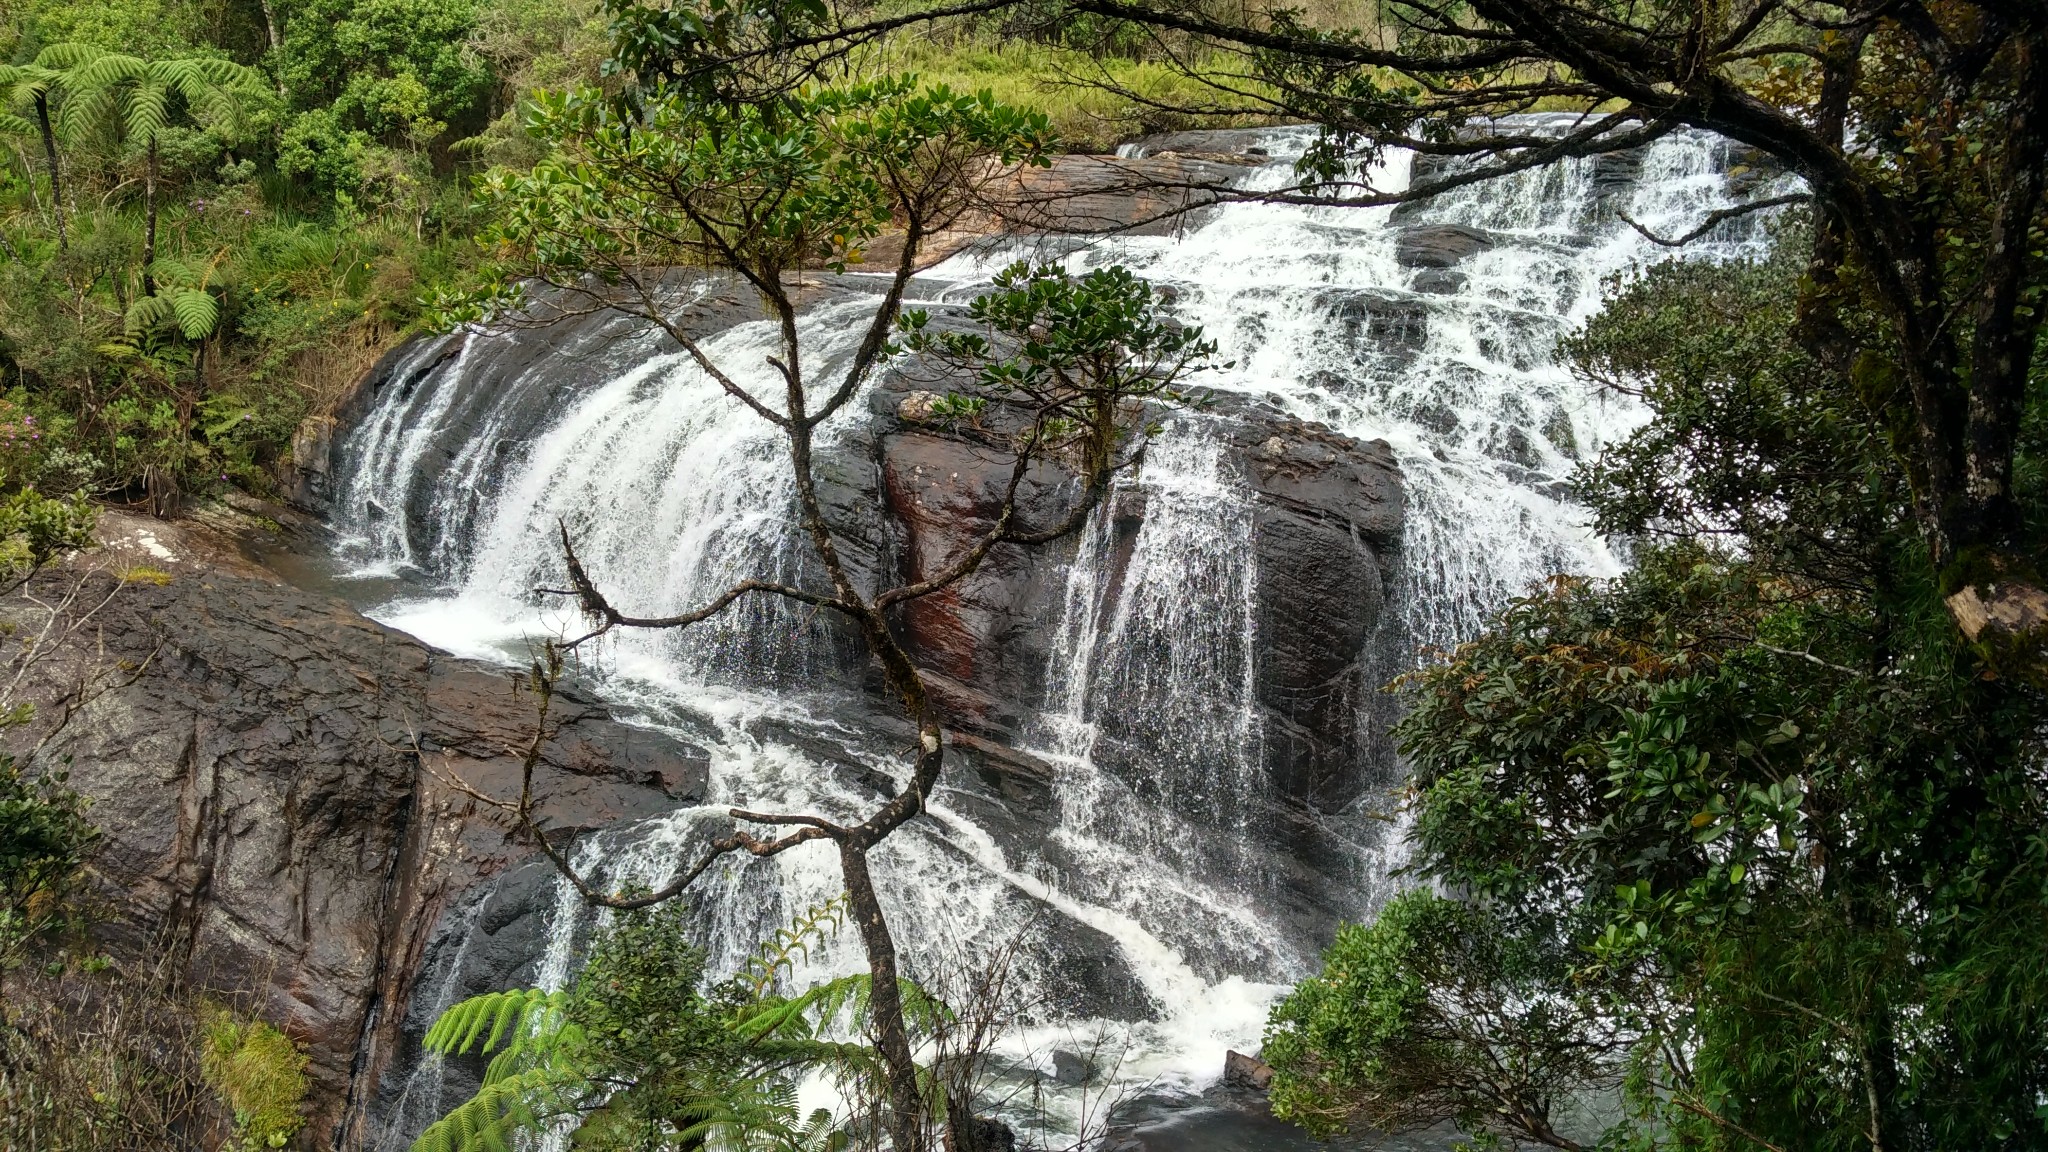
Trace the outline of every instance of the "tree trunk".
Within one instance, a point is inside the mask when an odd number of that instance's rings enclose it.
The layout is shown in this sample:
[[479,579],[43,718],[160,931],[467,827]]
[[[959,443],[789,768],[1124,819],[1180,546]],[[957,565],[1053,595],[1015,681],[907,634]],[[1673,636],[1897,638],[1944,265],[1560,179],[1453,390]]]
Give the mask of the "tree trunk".
[[[271,0],[260,0],[261,8],[264,18],[270,54],[274,57],[282,46]],[[287,90],[280,70],[275,87],[281,99],[287,97]],[[273,68],[279,68],[278,62],[274,59],[270,62]]]
[[859,927],[867,955],[871,984],[869,1014],[875,1042],[885,1066],[889,1101],[887,1125],[896,1152],[924,1152],[918,1076],[904,1020],[895,947],[869,873],[865,845],[848,838],[839,842],[842,869],[853,914]]
[[59,155],[55,144],[50,117],[47,94],[39,93],[35,98],[35,108],[41,137],[45,150],[50,179],[52,204],[60,251],[68,250],[67,226],[60,170]]
[[145,235],[142,256],[141,292],[144,297],[154,294],[153,262],[155,253],[157,224],[156,182],[158,151],[156,135],[151,134],[147,147],[145,178]]

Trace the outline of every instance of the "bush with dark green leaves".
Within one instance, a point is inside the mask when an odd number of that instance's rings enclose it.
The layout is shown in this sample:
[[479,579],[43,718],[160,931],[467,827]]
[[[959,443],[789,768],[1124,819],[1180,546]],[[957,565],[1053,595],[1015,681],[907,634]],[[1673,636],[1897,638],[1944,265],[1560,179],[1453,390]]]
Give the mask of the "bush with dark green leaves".
[[88,800],[67,786],[62,772],[25,778],[11,756],[0,756],[0,974],[17,964],[35,950],[83,924],[79,902],[85,867],[100,842],[100,833],[87,818]]

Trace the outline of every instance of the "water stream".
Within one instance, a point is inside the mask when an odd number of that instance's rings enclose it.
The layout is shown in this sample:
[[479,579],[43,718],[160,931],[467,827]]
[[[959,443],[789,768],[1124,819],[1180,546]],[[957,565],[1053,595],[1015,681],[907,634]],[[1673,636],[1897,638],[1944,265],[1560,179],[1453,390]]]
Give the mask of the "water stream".
[[[973,965],[995,944],[1015,944],[1019,980],[1079,989],[1035,1014],[1009,1045],[1016,1061],[1053,1071],[1053,1052],[1110,1041],[1115,1090],[1189,1096],[1217,1080],[1226,1048],[1256,1049],[1268,1004],[1310,966],[1330,922],[1372,913],[1401,847],[1366,811],[1399,776],[1395,763],[1359,763],[1358,812],[1324,814],[1319,918],[1276,912],[1282,875],[1266,820],[1268,749],[1254,697],[1260,653],[1251,494],[1229,451],[1199,413],[1174,419],[1118,498],[1142,501],[1145,516],[1123,554],[1107,514],[1069,543],[1039,707],[1019,743],[1054,769],[1050,818],[1026,831],[991,818],[988,798],[949,780],[924,819],[889,841],[875,862],[894,927],[922,972]],[[1399,654],[1457,643],[1506,599],[1553,572],[1612,574],[1623,564],[1564,491],[1571,469],[1643,419],[1633,402],[1600,394],[1555,362],[1555,340],[1597,310],[1604,279],[1664,256],[1619,219],[1680,233],[1731,201],[1729,145],[1708,136],[1676,135],[1631,158],[1567,162],[1400,210],[1234,205],[1205,211],[1175,237],[1130,237],[1059,250],[1075,270],[1120,261],[1173,291],[1175,313],[1217,338],[1231,366],[1202,381],[1362,440],[1385,439],[1400,464],[1409,502],[1379,646]],[[542,358],[507,358],[502,338],[470,333],[421,342],[346,444],[336,518],[351,571],[405,582],[370,614],[459,654],[519,658],[531,637],[575,624],[532,588],[561,581],[554,537],[559,519],[618,602],[650,615],[681,610],[746,576],[800,579],[781,440],[681,355],[619,325],[584,325]],[[842,765],[897,762],[891,735],[864,722],[846,649],[811,613],[762,597],[701,630],[620,637],[593,673],[610,696],[651,723],[676,725],[713,754],[707,803],[583,842],[582,863],[611,878],[659,884],[742,803],[848,815],[873,802]],[[767,933],[839,889],[835,860],[818,845],[710,874],[693,902],[715,971],[734,971]],[[953,257],[918,281],[931,304],[965,301],[1000,266],[1037,250],[1021,242]],[[808,360],[826,368],[849,353],[872,302],[861,296],[812,309],[802,327]],[[572,975],[590,920],[566,885],[558,890],[539,978],[557,986]],[[775,331],[753,323],[712,336],[707,349],[745,383],[766,386]],[[1278,185],[1308,136],[1276,129],[1244,181]],[[440,1085],[439,1070],[419,1065],[389,1135],[401,1147]],[[1723,259],[1759,251],[1763,231],[1752,219],[1686,249],[1688,258]],[[858,944],[848,936],[817,951],[797,979],[858,969]],[[1101,1096],[1056,1088],[1055,1124],[1073,1125]],[[854,404],[826,437],[857,437],[868,410]],[[1456,259],[1415,254],[1429,237],[1460,247]],[[1400,157],[1379,178],[1398,187],[1410,161]],[[1113,732],[1118,770],[1101,754]]]

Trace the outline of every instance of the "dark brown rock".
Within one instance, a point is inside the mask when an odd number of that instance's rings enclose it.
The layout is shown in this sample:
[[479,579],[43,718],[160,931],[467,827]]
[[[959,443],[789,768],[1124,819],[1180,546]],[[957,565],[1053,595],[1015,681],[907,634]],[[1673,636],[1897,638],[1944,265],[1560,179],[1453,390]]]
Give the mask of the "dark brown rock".
[[1255,1056],[1250,1056],[1232,1050],[1227,1052],[1223,1077],[1225,1084],[1263,1092],[1268,1088],[1276,1070]]
[[1396,242],[1396,261],[1406,267],[1437,269],[1448,268],[1481,251],[1491,248],[1495,242],[1492,236],[1483,230],[1463,225],[1443,224],[1410,227],[1402,232]]
[[[1358,766],[1382,752],[1358,744],[1370,641],[1381,630],[1390,550],[1402,527],[1405,504],[1398,468],[1386,443],[1361,441],[1261,406],[1220,398],[1204,416],[1224,434],[1230,463],[1253,495],[1253,542],[1258,564],[1258,703],[1267,717],[1266,770],[1281,795],[1325,809],[1338,808],[1366,784]],[[1047,665],[1062,612],[1066,566],[1075,544],[1039,548],[996,547],[976,574],[905,606],[899,619],[906,644],[927,670],[933,691],[974,745],[976,771],[1007,799],[1029,806],[1043,803],[1049,772],[1028,757],[992,751],[1015,748],[1021,728],[1044,703]],[[833,482],[821,488],[836,523],[853,527],[859,509],[881,507],[850,534],[848,554],[859,556],[868,579],[902,584],[930,578],[993,527],[1012,471],[1000,406],[991,406],[983,428],[923,420],[915,396],[926,384],[891,380],[870,403],[877,431],[826,455],[819,470]],[[1032,527],[1057,522],[1077,493],[1073,476],[1054,463],[1032,467],[1020,489],[1021,520]],[[1114,499],[1100,514],[1113,517],[1118,541],[1105,577],[1113,588],[1145,514],[1144,499],[1134,492]],[[871,464],[857,467],[855,454],[870,454]]]
[[1083,155],[1061,156],[1048,168],[1024,168],[995,194],[997,226],[1013,231],[1071,234],[1103,234],[1166,235],[1180,227],[1183,214],[1216,201],[1219,188],[1244,175],[1244,166],[1230,157],[1196,157],[1170,153],[1141,158]]
[[[308,1147],[341,1143],[390,1051],[421,951],[448,900],[529,853],[499,803],[514,800],[538,715],[504,670],[455,659],[361,617],[339,602],[281,585],[199,529],[107,515],[102,531],[111,544],[44,573],[0,605],[0,616],[21,635],[40,633],[57,605],[50,643],[39,649],[10,648],[9,678],[27,657],[35,722],[10,734],[9,751],[32,758],[31,769],[68,763],[73,785],[93,798],[92,818],[108,836],[96,867],[110,915],[100,931],[104,949],[123,963],[165,959],[203,990],[247,994],[258,1011],[281,1024],[308,1051],[313,1085]],[[535,773],[541,826],[553,833],[657,814],[704,795],[708,762],[699,750],[655,731],[618,723],[595,701],[570,690],[560,695]]]

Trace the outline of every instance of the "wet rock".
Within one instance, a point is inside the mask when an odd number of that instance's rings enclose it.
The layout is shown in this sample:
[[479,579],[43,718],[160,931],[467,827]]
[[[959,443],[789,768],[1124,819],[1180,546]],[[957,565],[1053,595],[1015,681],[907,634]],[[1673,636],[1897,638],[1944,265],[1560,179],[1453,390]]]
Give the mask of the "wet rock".
[[[145,525],[109,511],[101,527],[115,545],[44,573],[0,604],[0,619],[15,629],[43,628],[51,605],[76,590],[28,676],[37,722],[8,734],[7,750],[45,765],[69,763],[72,784],[94,799],[93,818],[108,836],[96,869],[109,910],[101,944],[121,962],[164,960],[200,989],[249,995],[258,1011],[281,1024],[309,1052],[315,1141],[345,1140],[385,1061],[412,994],[419,957],[449,901],[528,852],[502,804],[517,799],[523,756],[537,721],[532,696],[515,693],[506,672],[455,659],[361,617],[338,602],[287,587],[235,559],[232,547],[192,548],[196,527]],[[701,750],[658,732],[620,723],[593,699],[571,690],[560,696],[534,769],[539,825],[554,835],[655,814],[704,796],[709,762]],[[158,576],[122,583],[115,577],[143,553]]]
[[1227,1052],[1223,1074],[1224,1084],[1264,1092],[1269,1086],[1274,1074],[1274,1069],[1256,1056],[1249,1056],[1233,1050]]
[[1426,344],[1429,328],[1429,304],[1409,294],[1367,290],[1348,290],[1327,292],[1325,300],[1336,335],[1356,345],[1368,356],[1408,357],[1419,351]]
[[1217,201],[1216,187],[1226,186],[1244,174],[1245,166],[1233,157],[1167,154],[1139,157],[1070,155],[1056,158],[1049,168],[1024,168],[992,196],[997,205],[991,229],[1076,235],[1089,234],[1168,235],[1186,226],[1185,214]]
[[1424,268],[1417,271],[1410,282],[1410,289],[1416,292],[1437,295],[1454,295],[1462,291],[1467,281],[1466,274],[1448,269]]
[[1152,157],[1168,153],[1189,156],[1214,157],[1240,163],[1246,162],[1263,163],[1269,155],[1264,143],[1273,137],[1271,128],[1235,128],[1231,129],[1203,129],[1150,135],[1132,143],[1124,150],[1135,157]]
[[1443,224],[1411,227],[1403,231],[1396,242],[1396,261],[1404,267],[1436,269],[1449,268],[1477,253],[1492,248],[1495,242],[1492,236],[1484,230],[1463,225]]
[[982,1116],[974,1116],[965,1124],[960,1145],[954,1152],[1015,1152],[1017,1145],[1015,1133],[1008,1124],[997,1118]]
[[1095,1061],[1087,1056],[1062,1049],[1054,1049],[1051,1054],[1054,1080],[1059,1084],[1070,1087],[1080,1087],[1094,1082],[1099,1074]]

